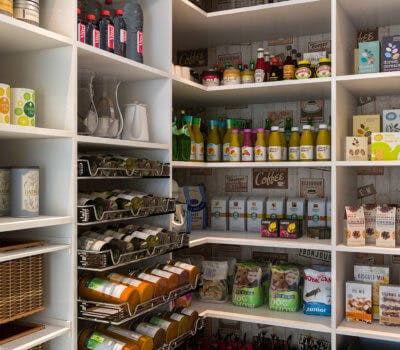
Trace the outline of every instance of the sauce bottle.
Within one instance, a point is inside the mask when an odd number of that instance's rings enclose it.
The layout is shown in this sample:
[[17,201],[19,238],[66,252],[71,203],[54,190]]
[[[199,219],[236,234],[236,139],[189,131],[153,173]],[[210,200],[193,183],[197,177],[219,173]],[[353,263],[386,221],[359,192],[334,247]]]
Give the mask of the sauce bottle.
[[313,136],[312,134],[310,125],[304,125],[303,127],[303,131],[300,140],[300,160],[303,161],[309,161],[313,160],[314,152],[314,143]]
[[258,130],[257,128],[257,138],[255,144],[255,152],[254,150],[255,157],[255,161],[258,162],[265,162],[267,159],[267,153],[266,140],[264,130],[263,128],[259,128]]
[[154,289],[154,297],[157,297],[165,295],[169,292],[168,287],[168,282],[165,278],[153,275],[143,272],[136,274],[131,272],[130,276],[135,278],[146,282],[152,285]]
[[283,80],[290,80],[295,78],[295,66],[292,58],[291,51],[291,46],[287,46],[287,55],[283,65]]
[[140,301],[139,293],[136,289],[132,287],[119,284],[97,277],[83,277],[79,282],[79,296],[95,301],[118,304],[127,302],[129,305],[131,311],[133,312]]
[[116,349],[125,350],[140,350],[138,346],[133,343],[121,341],[115,338],[109,336],[101,332],[95,330],[89,329],[85,329],[80,333],[78,342],[80,349],[89,350],[94,350],[98,349],[105,350],[112,350]]
[[271,68],[270,81],[278,81],[279,79],[280,74],[279,69],[279,59],[275,57],[272,57],[271,60]]
[[166,343],[168,343],[177,338],[178,336],[179,325],[177,321],[171,320],[166,319],[160,316],[153,316],[149,321],[149,323],[162,328],[165,331],[166,335]]
[[86,31],[86,27],[85,23],[81,17],[81,9],[79,8],[77,8],[77,17],[78,21],[77,26],[77,36],[78,34],[77,40],[82,43],[85,43]]
[[282,159],[282,142],[278,126],[272,126],[271,131],[269,138],[269,150],[268,148],[269,156],[269,161],[281,161]]
[[194,138],[191,127],[192,117],[188,115],[184,116],[185,112],[183,110],[182,113],[183,128],[178,132],[178,143],[180,151],[181,161],[189,161],[195,160],[195,149]]
[[110,11],[106,10],[102,10],[101,13],[102,18],[99,20],[98,25],[100,33],[100,48],[106,51],[114,53],[114,26],[110,18]]
[[116,273],[111,273],[107,275],[107,279],[112,282],[130,286],[138,291],[140,299],[140,304],[150,300],[154,297],[154,287],[150,283],[129,277]]
[[270,80],[271,70],[270,56],[269,52],[265,52],[264,55],[265,73],[265,80],[263,81],[268,81]]
[[159,268],[161,268],[163,270],[177,274],[179,277],[179,284],[180,286],[185,285],[189,283],[189,272],[181,268],[167,264],[168,265],[160,265]]
[[189,275],[189,282],[193,287],[196,283],[197,278],[200,273],[200,268],[194,265],[193,265],[179,261],[177,261],[172,263],[173,266],[178,267],[187,271],[188,271]]
[[165,331],[161,327],[145,322],[141,322],[140,324],[136,326],[135,331],[143,335],[150,337],[153,341],[154,347],[155,349],[159,348],[165,344],[166,340],[166,335]]
[[282,158],[281,159],[282,161],[286,161],[287,159],[287,144],[285,135],[285,131],[284,128],[279,128],[279,133],[281,141]]
[[240,162],[241,160],[241,144],[239,138],[239,130],[237,129],[233,129],[231,133],[230,152],[230,162]]
[[316,143],[316,160],[319,161],[327,161],[331,160],[331,136],[326,124],[320,124],[317,136]]
[[193,127],[192,125],[193,130],[195,145],[195,160],[198,161],[203,162],[204,160],[204,143],[203,136],[200,130],[201,118],[199,118],[195,117],[194,119],[193,117]]
[[153,340],[149,337],[133,331],[126,328],[121,327],[112,325],[107,325],[99,324],[96,328],[106,335],[122,341],[129,341],[138,346],[140,350],[153,350],[154,345]]
[[125,21],[123,17],[123,13],[124,13],[122,9],[116,9],[115,11],[115,15],[113,19],[114,31],[114,53],[115,53],[120,56],[125,57],[126,57],[127,34],[126,25]]
[[244,129],[244,132],[243,145],[241,148],[241,160],[244,162],[253,162],[254,160],[254,146],[252,140],[252,130],[250,129]]
[[230,161],[230,147],[232,136],[232,131],[235,127],[235,121],[232,119],[227,119],[226,121],[227,125],[227,129],[223,139],[223,161]]
[[137,62],[143,63],[143,37],[144,17],[142,8],[138,0],[131,0],[126,2],[124,9],[124,18],[126,22],[127,28],[127,35],[128,39],[127,44],[127,57]]
[[264,50],[263,48],[259,48],[257,51],[257,59],[255,69],[255,83],[261,83],[265,81],[265,69],[264,54]]
[[88,14],[86,17],[87,22],[86,27],[85,40],[86,44],[90,45],[96,48],[100,48],[100,35],[98,27],[96,23],[96,18],[94,14]]
[[167,280],[167,287],[169,291],[173,290],[177,288],[179,284],[179,277],[177,274],[156,268],[152,269],[151,267],[150,269],[146,270],[146,272],[152,275],[153,275],[164,278]]
[[291,130],[291,134],[289,140],[289,161],[298,161],[300,158],[300,139],[299,128],[297,127],[292,127]]
[[219,124],[218,120],[211,120],[209,124],[210,126],[210,131],[208,135],[207,146],[207,161],[210,162],[220,162],[221,160],[221,142],[218,128],[218,124]]

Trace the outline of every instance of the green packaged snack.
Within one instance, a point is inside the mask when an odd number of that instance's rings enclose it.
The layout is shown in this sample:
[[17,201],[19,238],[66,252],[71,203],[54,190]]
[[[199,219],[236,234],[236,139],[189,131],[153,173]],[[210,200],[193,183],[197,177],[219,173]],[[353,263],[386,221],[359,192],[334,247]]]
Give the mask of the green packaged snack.
[[300,296],[299,292],[300,272],[297,267],[288,265],[278,265],[276,266],[272,266],[271,271],[271,280],[269,292],[269,307],[271,310],[292,312],[298,311],[300,307]]
[[232,302],[234,305],[252,308],[258,307],[262,305],[264,300],[264,292],[262,284],[262,271],[261,267],[257,265],[250,262],[245,263],[239,263],[236,265],[237,269],[236,271],[235,278],[232,295]]

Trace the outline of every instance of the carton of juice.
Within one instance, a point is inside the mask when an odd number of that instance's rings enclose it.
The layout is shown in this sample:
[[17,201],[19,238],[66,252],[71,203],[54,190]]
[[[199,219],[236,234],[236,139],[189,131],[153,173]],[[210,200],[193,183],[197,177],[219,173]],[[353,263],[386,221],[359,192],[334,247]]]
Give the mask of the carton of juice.
[[231,231],[239,231],[244,232],[246,231],[247,221],[246,219],[247,215],[247,201],[245,197],[232,197],[229,201],[229,227]]
[[265,217],[265,200],[264,198],[260,198],[252,197],[247,200],[247,231],[252,232],[260,232],[261,226],[261,222]]
[[211,200],[211,228],[214,230],[219,230],[228,231],[228,218],[229,214],[228,205],[229,199],[225,195],[220,197],[216,197]]

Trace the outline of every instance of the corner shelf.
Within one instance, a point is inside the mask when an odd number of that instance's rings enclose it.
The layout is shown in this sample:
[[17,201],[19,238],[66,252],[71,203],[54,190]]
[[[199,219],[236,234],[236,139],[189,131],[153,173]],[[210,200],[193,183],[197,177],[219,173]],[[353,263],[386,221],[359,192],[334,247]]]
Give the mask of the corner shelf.
[[51,226],[55,226],[67,224],[72,224],[73,220],[72,216],[51,216],[39,215],[41,216],[30,218],[24,218],[4,217],[0,217],[0,232],[4,232],[11,231],[28,229],[33,228],[39,228]]
[[371,324],[352,322],[342,321],[336,330],[337,334],[350,336],[367,338],[380,340],[391,341],[396,342],[396,343],[400,342],[400,335],[398,331],[398,327],[392,327],[380,325],[376,320]]

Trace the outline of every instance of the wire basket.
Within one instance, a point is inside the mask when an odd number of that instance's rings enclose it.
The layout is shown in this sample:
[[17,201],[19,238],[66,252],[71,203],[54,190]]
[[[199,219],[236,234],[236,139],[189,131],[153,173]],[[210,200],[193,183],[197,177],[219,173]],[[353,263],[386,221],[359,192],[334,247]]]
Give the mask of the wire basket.
[[42,344],[40,345],[39,345],[28,350],[45,350],[45,346],[46,345]]
[[213,0],[209,2],[209,6],[207,9],[208,12],[217,11],[227,10],[237,8],[253,6],[260,5],[267,3],[268,3],[268,0]]
[[44,310],[43,256],[41,255],[32,256],[0,263],[0,325],[35,313]]

